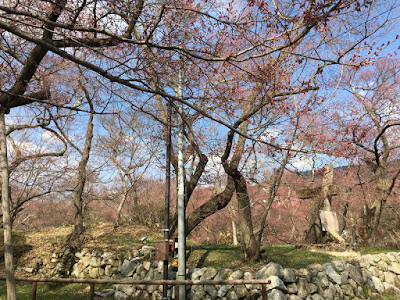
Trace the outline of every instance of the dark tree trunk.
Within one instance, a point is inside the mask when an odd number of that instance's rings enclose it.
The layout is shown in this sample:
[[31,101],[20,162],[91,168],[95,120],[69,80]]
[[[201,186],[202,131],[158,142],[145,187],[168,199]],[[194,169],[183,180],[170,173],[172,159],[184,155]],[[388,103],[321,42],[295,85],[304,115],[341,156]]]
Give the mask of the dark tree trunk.
[[74,241],[79,239],[84,232],[85,228],[84,229],[83,202],[83,194],[87,177],[87,166],[90,154],[93,136],[93,115],[94,117],[93,105],[87,94],[88,102],[90,106],[91,110],[87,126],[84,149],[80,151],[81,157],[78,168],[77,180],[76,185],[73,191],[73,199],[75,211],[74,222],[74,229],[70,237],[70,240]]

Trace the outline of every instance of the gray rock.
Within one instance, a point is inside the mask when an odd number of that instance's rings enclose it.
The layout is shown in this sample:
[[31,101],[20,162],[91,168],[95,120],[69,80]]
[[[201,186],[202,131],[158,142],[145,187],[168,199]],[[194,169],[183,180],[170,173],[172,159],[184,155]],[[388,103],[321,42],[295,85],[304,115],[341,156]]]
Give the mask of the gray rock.
[[154,255],[155,254],[155,250],[156,250],[154,246],[148,246],[146,245],[142,247],[139,251],[140,254],[145,257],[149,257]]
[[99,268],[90,267],[89,270],[89,277],[92,278],[99,278]]
[[238,298],[241,299],[246,299],[247,295],[248,295],[248,291],[246,287],[243,285],[237,285],[234,287]]
[[333,283],[341,285],[342,283],[342,278],[334,269],[331,264],[324,264],[323,267],[327,275]]
[[336,293],[337,297],[335,298],[342,299],[343,299],[344,295],[342,290],[340,286],[336,284],[335,286],[334,284],[335,290],[336,288]]
[[124,260],[121,267],[121,275],[125,277],[129,277],[132,276],[136,268],[137,264],[137,262],[136,261]]
[[377,267],[373,266],[372,265],[369,269],[370,272],[372,276],[378,277],[381,273],[381,272]]
[[283,281],[277,276],[271,276],[266,279],[272,282],[271,283],[266,285],[266,287],[267,291],[275,289],[282,291],[287,292],[287,289]]
[[344,295],[346,296],[353,297],[355,296],[352,286],[349,284],[344,284],[346,285],[342,285],[341,288],[343,292]]
[[311,294],[311,299],[314,300],[324,300],[324,297],[320,296],[322,295],[317,294],[313,294],[312,296]]
[[340,274],[342,283],[341,282],[342,286],[344,284],[348,284],[349,273],[350,272],[346,270],[344,271]]
[[96,256],[93,256],[90,261],[90,265],[93,267],[97,268],[101,266],[101,258]]
[[164,263],[163,261],[156,262],[157,266],[154,267],[157,268],[157,272],[162,273],[163,273]]
[[148,292],[146,291],[142,291],[141,295],[139,299],[144,300],[150,300],[151,298]]
[[229,274],[233,271],[230,269],[223,269],[219,271],[215,277],[214,280],[226,280],[229,276]]
[[352,264],[348,263],[346,266],[348,271],[349,271],[349,277],[356,281],[358,285],[362,285],[363,283],[363,277],[361,272],[359,268]]
[[220,287],[217,294],[219,298],[220,298],[224,297],[233,286],[234,285],[224,285]]
[[323,295],[322,293],[324,299],[329,300],[333,300],[336,294],[336,289],[332,283],[328,288],[323,291]]
[[192,300],[202,300],[206,294],[206,293],[203,287],[199,285],[195,285],[191,287],[191,290]]
[[353,289],[354,290],[356,290],[358,286],[358,284],[354,280],[350,278],[348,281],[350,285]]
[[318,290],[316,285],[312,283],[310,283],[309,282],[308,287],[310,294],[316,293]]
[[204,286],[204,289],[209,296],[213,299],[215,299],[216,298],[218,293],[217,292],[217,291],[214,286],[212,286],[206,285],[208,286]]
[[398,286],[400,286],[400,281],[397,275],[393,273],[389,272],[383,272],[385,280],[384,281],[397,287]]
[[363,281],[366,282],[367,282],[368,279],[371,279],[372,276],[370,272],[366,269],[362,269],[361,272],[363,277]]
[[[253,275],[249,272],[245,272],[243,276],[244,278],[244,280],[251,280],[253,279]],[[248,290],[251,290],[252,289],[252,285],[251,284],[247,284],[245,285]]]
[[287,293],[292,294],[297,294],[298,290],[297,285],[296,283],[289,283],[291,284],[286,284],[287,292]]
[[106,298],[114,296],[114,295],[116,291],[112,289],[106,289],[100,292],[95,292],[94,294],[98,297],[102,298]]
[[122,265],[122,261],[118,259],[114,259],[111,265],[114,267],[116,267],[120,268]]
[[304,299],[308,296],[309,292],[308,284],[307,280],[303,278],[299,278],[297,285],[298,291],[298,296],[299,296],[303,299]]
[[149,271],[151,267],[151,262],[149,261],[144,261],[143,264],[143,268],[147,271]]
[[144,271],[144,268],[142,264],[138,264],[136,268],[136,273],[139,274]]
[[235,291],[233,290],[229,290],[227,294],[227,300],[239,300],[239,299]]
[[191,275],[191,279],[194,280],[199,280],[202,275],[206,272],[207,268],[203,268],[199,269],[195,269],[195,270]]
[[218,273],[217,269],[213,268],[207,268],[206,270],[201,277],[201,280],[212,280],[217,274]]
[[149,270],[144,278],[144,280],[154,280],[154,270],[153,268],[149,268],[151,269]]
[[388,260],[392,262],[396,262],[397,260],[395,253],[391,252],[392,253],[386,253],[386,256]]
[[298,278],[297,274],[297,270],[292,268],[284,268],[282,272],[282,280],[286,283],[292,283],[296,282]]
[[320,285],[322,289],[328,288],[327,287],[329,286],[329,282],[327,274],[324,272],[319,272],[317,276],[317,280],[319,287]]
[[136,291],[136,287],[134,286],[123,284],[119,285],[117,285],[117,290],[120,291],[124,292],[126,295],[130,296]]
[[307,269],[312,276],[316,276],[319,272],[323,271],[323,268],[321,264],[312,264],[308,266],[307,265]]
[[138,257],[140,255],[140,251],[137,249],[132,249],[132,254],[134,257]]
[[385,290],[385,288],[383,284],[380,279],[374,276],[372,276],[372,281],[377,292],[383,294]]
[[26,267],[25,270],[25,272],[29,273],[33,273],[34,272],[34,268],[28,267]]
[[283,268],[278,264],[276,263],[271,262],[256,272],[256,279],[265,279],[271,276],[277,276],[281,278],[283,276],[282,273]]
[[400,295],[400,289],[391,284],[384,282],[383,283],[385,290],[385,295],[393,297],[399,297]]
[[386,261],[381,261],[383,260],[379,261],[377,265],[376,265],[379,270],[384,271],[388,271],[389,267]]
[[[344,266],[343,262],[339,261],[333,261],[332,264],[336,270],[336,271],[341,272],[345,270],[345,266]],[[323,266],[324,268],[324,265]]]
[[288,298],[288,300],[302,300],[302,298],[297,295],[289,295]]
[[121,291],[116,291],[114,295],[114,300],[124,300],[129,299],[129,296],[124,293]]
[[243,271],[239,270],[235,271],[228,277],[228,280],[238,280],[242,279],[244,274]]
[[101,258],[105,259],[109,259],[113,257],[113,253],[107,251],[105,252],[101,255]]
[[275,300],[286,300],[287,298],[283,292],[279,290],[273,289],[268,292],[268,299]]
[[114,274],[115,274],[119,273],[119,269],[116,267],[112,267],[111,265],[107,265],[104,270],[105,274],[105,276],[110,277]]

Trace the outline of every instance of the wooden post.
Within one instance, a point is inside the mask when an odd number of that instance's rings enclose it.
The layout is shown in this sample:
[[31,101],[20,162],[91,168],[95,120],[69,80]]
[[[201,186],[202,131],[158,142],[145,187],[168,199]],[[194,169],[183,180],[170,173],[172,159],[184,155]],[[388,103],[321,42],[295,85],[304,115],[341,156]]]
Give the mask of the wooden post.
[[175,291],[174,295],[174,299],[177,300],[179,299],[179,285],[174,285],[174,291]]
[[262,285],[262,300],[267,300],[267,299],[266,284],[262,284],[261,287]]
[[32,283],[32,298],[30,299],[35,300],[36,300],[37,288],[37,283],[36,281]]
[[90,283],[90,295],[89,299],[92,300],[94,299],[95,285],[94,283]]

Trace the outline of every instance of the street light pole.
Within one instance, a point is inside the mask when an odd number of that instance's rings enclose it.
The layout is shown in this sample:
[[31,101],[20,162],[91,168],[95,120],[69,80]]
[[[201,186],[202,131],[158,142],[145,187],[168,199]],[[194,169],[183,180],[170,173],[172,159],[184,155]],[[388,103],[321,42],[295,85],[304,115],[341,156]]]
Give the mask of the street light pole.
[[[183,145],[183,127],[184,125],[182,116],[183,112],[183,106],[181,102],[179,102],[178,105],[179,120],[178,141],[178,273],[177,280],[186,280],[186,246],[185,223],[185,209],[184,172]],[[182,99],[183,95],[182,88],[182,69],[180,66],[178,77],[178,86],[177,93],[179,98]],[[180,284],[179,289],[179,300],[186,300],[186,286]]]
[[[172,106],[169,101],[167,104],[167,129],[166,158],[166,170],[165,193],[165,204],[164,227],[164,240],[169,244],[169,220],[170,208],[169,210],[170,204],[170,176],[171,170],[170,166],[171,156],[171,122]],[[168,260],[163,260],[163,279],[168,281]],[[163,285],[163,300],[167,300],[168,289],[168,285]]]

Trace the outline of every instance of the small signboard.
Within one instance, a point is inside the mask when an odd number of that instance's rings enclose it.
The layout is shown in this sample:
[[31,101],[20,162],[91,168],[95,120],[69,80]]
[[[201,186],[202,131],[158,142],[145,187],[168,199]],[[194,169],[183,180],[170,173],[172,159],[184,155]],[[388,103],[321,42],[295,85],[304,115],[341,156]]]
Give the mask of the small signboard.
[[334,232],[339,233],[339,226],[337,216],[335,212],[329,211],[320,211],[320,217],[322,225],[322,229],[323,231]]
[[169,257],[169,242],[168,240],[166,241],[157,241],[156,243],[156,247],[155,260],[168,261]]

